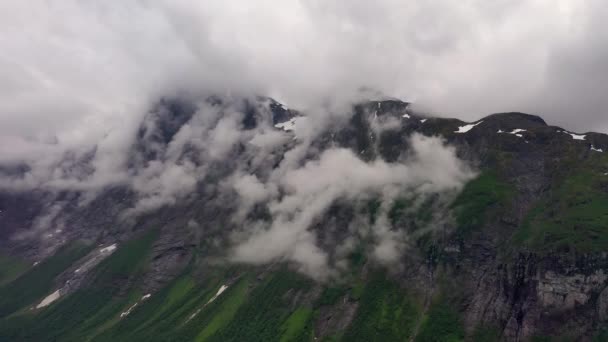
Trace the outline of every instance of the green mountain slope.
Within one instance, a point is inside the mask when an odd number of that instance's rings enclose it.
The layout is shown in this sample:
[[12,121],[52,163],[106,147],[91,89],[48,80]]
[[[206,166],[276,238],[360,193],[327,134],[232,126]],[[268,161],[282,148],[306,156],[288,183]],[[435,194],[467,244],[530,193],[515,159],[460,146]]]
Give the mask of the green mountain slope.
[[[126,224],[120,214],[131,197],[126,189],[112,189],[86,207],[66,206],[71,223],[96,222],[100,233],[83,225],[81,239],[73,239],[34,267],[23,259],[39,246],[0,243],[0,341],[473,341],[604,341],[608,330],[608,136],[598,134],[574,135],[546,124],[541,118],[520,113],[505,113],[488,116],[463,133],[468,124],[454,119],[426,118],[402,115],[408,104],[396,101],[379,101],[356,107],[354,115],[342,130],[330,131],[319,137],[308,152],[312,160],[327,146],[341,146],[355,151],[360,159],[370,163],[380,159],[393,162],[412,151],[408,138],[417,132],[429,136],[440,135],[475,172],[460,190],[446,193],[387,188],[361,196],[343,196],[333,201],[311,221],[308,230],[325,253],[332,271],[316,278],[288,258],[275,258],[270,262],[239,263],[228,257],[232,242],[245,227],[234,225],[235,217],[242,214],[232,195],[205,184],[223,185],[230,173],[231,159],[211,170],[196,194]],[[383,237],[405,231],[397,244],[397,261],[380,262],[376,248]],[[255,203],[248,210],[246,223],[270,222],[275,207]],[[402,121],[391,130],[379,131],[375,119],[382,115],[392,115]],[[177,126],[159,136],[152,134],[154,144],[169,143],[183,122],[168,120]],[[281,150],[267,164],[278,167],[286,150]],[[143,141],[139,148],[154,156]]]

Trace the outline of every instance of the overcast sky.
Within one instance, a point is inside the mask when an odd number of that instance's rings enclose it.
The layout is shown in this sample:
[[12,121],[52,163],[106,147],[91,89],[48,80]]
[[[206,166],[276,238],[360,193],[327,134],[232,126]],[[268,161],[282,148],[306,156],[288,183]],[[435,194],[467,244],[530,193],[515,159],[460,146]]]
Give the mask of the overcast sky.
[[498,111],[524,111],[542,115],[548,122],[577,132],[594,131],[608,132],[608,32],[605,28],[608,8],[603,0],[494,0],[434,0],[414,1],[392,0],[197,0],[86,0],[5,0],[0,2],[0,147],[0,154],[16,154],[41,145],[58,142],[63,146],[78,146],[112,134],[139,121],[148,105],[160,96],[182,92],[255,93],[273,96],[294,108],[307,108],[329,99],[347,99],[358,89],[365,87],[393,96],[422,104],[444,115],[470,120]]

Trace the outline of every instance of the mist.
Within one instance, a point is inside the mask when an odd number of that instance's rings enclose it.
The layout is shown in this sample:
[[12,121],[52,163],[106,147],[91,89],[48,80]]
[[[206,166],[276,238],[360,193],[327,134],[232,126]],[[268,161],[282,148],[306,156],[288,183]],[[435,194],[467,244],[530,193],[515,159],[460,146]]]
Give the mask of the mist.
[[[608,131],[608,100],[603,91],[608,78],[608,40],[602,24],[608,13],[602,1],[455,1],[440,0],[412,3],[390,0],[368,1],[253,1],[129,0],[120,2],[67,0],[63,1],[5,1],[0,4],[0,188],[5,191],[78,191],[83,206],[110,188],[122,187],[133,193],[133,202],[122,212],[123,219],[138,217],[187,200],[206,188],[217,187],[222,196],[239,198],[233,224],[251,228],[234,233],[226,255],[229,260],[262,263],[284,260],[295,263],[305,273],[322,277],[336,271],[337,266],[311,227],[336,200],[358,201],[371,194],[381,200],[378,222],[356,233],[373,235],[375,245],[371,257],[386,263],[395,262],[408,246],[408,235],[389,229],[385,219],[390,202],[401,195],[421,198],[436,193],[447,201],[475,174],[437,137],[410,136],[411,153],[394,162],[361,158],[356,152],[331,145],[319,151],[314,139],[331,128],[347,125],[353,104],[370,99],[400,98],[433,115],[472,121],[493,112],[519,111],[542,115],[548,122],[576,132]],[[269,115],[270,100],[259,100],[258,96],[272,97],[291,110],[297,121],[293,132],[275,127]],[[61,227],[61,204],[49,207],[35,222],[34,235],[48,234]],[[374,134],[400,128],[400,119],[382,118],[369,122]],[[253,129],[242,124],[247,112],[243,98],[262,115]],[[193,105],[171,118],[168,100],[175,98]],[[268,210],[271,221],[251,218],[252,210]],[[225,172],[216,185],[206,181],[220,168]],[[208,101],[212,96],[222,100],[219,106]],[[164,137],[167,126],[176,131]]]
[[548,121],[574,131],[607,130],[605,110],[607,103],[602,91],[605,83],[607,39],[602,39],[602,22],[607,13],[602,1],[528,1],[524,2],[442,1],[408,4],[392,0],[374,2],[356,1],[238,1],[228,5],[221,1],[155,1],[131,0],[118,3],[67,1],[7,2],[0,5],[2,16],[0,46],[5,53],[0,57],[0,112],[1,160],[18,159],[25,154],[33,159],[59,149],[88,145],[101,141],[106,144],[129,135],[150,105],[160,97],[187,92],[244,93],[271,96],[294,108],[307,109],[328,101],[350,101],[364,89],[418,103],[438,114],[473,120],[492,112],[521,111],[543,115]]
[[[467,181],[473,178],[475,174],[466,163],[457,158],[454,149],[447,146],[438,138],[414,134],[410,141],[413,153],[400,163],[388,163],[380,159],[367,163],[355,155],[351,150],[336,148],[325,150],[318,159],[306,162],[302,167],[289,169],[278,177],[269,177],[272,183],[263,185],[256,181],[255,189],[239,192],[243,202],[250,203],[252,197],[272,199],[268,205],[273,221],[266,225],[262,221],[244,224],[256,228],[245,232],[246,238],[234,249],[233,260],[242,262],[262,264],[280,260],[297,262],[303,272],[318,278],[328,277],[332,271],[329,267],[327,254],[317,244],[314,232],[310,229],[314,220],[320,218],[337,199],[352,201],[375,198],[381,202],[380,217],[373,226],[367,227],[376,239],[373,256],[382,263],[395,262],[405,252],[408,235],[403,231],[391,230],[386,217],[390,204],[399,196],[415,197],[433,194],[452,195],[457,193]],[[282,189],[283,197],[277,197],[277,188]],[[243,240],[242,233],[238,238]],[[363,224],[358,229],[364,228]]]

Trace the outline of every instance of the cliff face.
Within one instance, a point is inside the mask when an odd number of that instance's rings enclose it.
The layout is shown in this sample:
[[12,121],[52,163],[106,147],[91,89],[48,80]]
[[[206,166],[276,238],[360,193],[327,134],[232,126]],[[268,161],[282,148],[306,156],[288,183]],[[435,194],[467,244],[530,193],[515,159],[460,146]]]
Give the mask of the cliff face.
[[[519,113],[494,114],[470,124],[455,119],[425,118],[409,111],[406,102],[376,101],[353,106],[352,112],[320,127],[303,123],[308,118],[269,99],[260,98],[229,102],[213,97],[200,104],[165,100],[147,116],[128,152],[127,172],[129,181],[98,188],[93,196],[78,189],[8,189],[0,193],[0,245],[7,261],[2,261],[2,299],[0,337],[12,340],[58,339],[63,340],[280,340],[491,340],[524,341],[536,339],[602,340],[608,313],[608,254],[608,136],[596,133],[576,134],[546,124],[540,117]],[[278,240],[249,238],[257,254],[233,246],[242,236],[255,232],[280,232]],[[77,158],[68,166],[86,175],[92,156]],[[27,166],[0,169],[5,176],[20,179],[28,173]],[[347,162],[354,163],[342,175],[325,183],[319,181]],[[30,309],[56,290],[62,296],[46,308]],[[253,175],[258,181],[245,197],[237,185]],[[294,236],[285,252],[278,245]],[[425,139],[439,136],[448,146]],[[201,110],[212,110],[216,115],[197,116]],[[311,262],[320,253],[325,266]],[[303,249],[302,241],[312,242],[315,248]],[[237,127],[240,136],[231,138],[231,127]],[[370,173],[349,172],[356,166]],[[380,171],[387,177],[371,182]],[[319,210],[310,209],[322,202],[327,204]],[[304,230],[296,225],[307,217]],[[295,202],[292,212],[284,209]]]

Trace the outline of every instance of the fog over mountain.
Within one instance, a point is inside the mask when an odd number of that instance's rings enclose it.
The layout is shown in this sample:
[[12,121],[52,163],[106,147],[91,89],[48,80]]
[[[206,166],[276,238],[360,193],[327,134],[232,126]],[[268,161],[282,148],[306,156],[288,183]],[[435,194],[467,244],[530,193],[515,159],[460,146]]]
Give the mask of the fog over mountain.
[[523,111],[543,115],[552,123],[580,131],[606,131],[606,98],[602,89],[607,80],[608,40],[602,26],[607,10],[601,1],[539,0],[522,2],[502,1],[437,1],[410,3],[391,0],[374,1],[233,1],[132,1],[69,1],[2,2],[0,26],[0,127],[2,159],[39,158],[60,147],[92,145],[100,140],[102,150],[116,150],[138,123],[148,107],[160,97],[185,92],[241,93],[270,95],[294,108],[307,109],[331,102],[339,104],[360,96],[360,89],[405,99],[440,114],[472,120],[495,111]]
[[603,26],[608,10],[600,0],[457,1],[339,0],[123,0],[10,0],[0,1],[0,341],[498,341],[608,341],[608,96],[608,36]]
[[[207,175],[214,162],[230,157],[237,145],[247,145],[248,164],[231,166],[232,177],[224,181],[224,188],[237,192],[242,205],[239,216],[243,220],[259,202],[269,202],[273,222],[250,222],[261,230],[234,251],[236,259],[265,262],[283,256],[300,262],[311,271],[326,262],[306,234],[315,217],[337,199],[361,193],[380,193],[389,201],[386,187],[409,188],[429,182],[440,192],[460,188],[476,171],[462,164],[442,141],[413,136],[413,156],[405,156],[396,166],[383,161],[365,162],[347,150],[327,149],[316,160],[307,161],[313,139],[346,120],[351,104],[364,100],[394,97],[413,102],[412,108],[437,115],[473,120],[493,111],[527,111],[542,114],[551,122],[578,131],[607,130],[605,85],[608,44],[600,25],[607,12],[601,1],[532,1],[515,4],[509,1],[434,1],[414,4],[395,1],[234,1],[140,1],[113,2],[41,1],[34,4],[12,1],[1,3],[0,72],[0,160],[5,168],[0,179],[2,188],[16,190],[82,191],[81,205],[91,201],[107,186],[126,186],[137,194],[134,204],[123,213],[124,217],[134,217],[187,197]],[[307,117],[298,124],[294,137],[274,130],[272,120],[260,123],[252,130],[242,125],[248,109],[238,99],[253,99],[258,95],[272,96]],[[183,117],[168,117],[157,104],[167,98],[181,98],[197,108],[183,108]],[[37,219],[33,233],[48,229],[62,207],[56,203]],[[262,163],[286,143],[289,149],[277,169]],[[399,120],[369,121],[376,132],[398,128]],[[379,259],[391,259],[395,246],[378,246]],[[225,101],[219,108],[205,100],[216,95]],[[177,128],[168,139],[162,135],[166,125]],[[281,241],[262,254],[258,245]],[[402,237],[392,237],[390,243],[405,243]],[[438,174],[422,172],[437,168]]]

